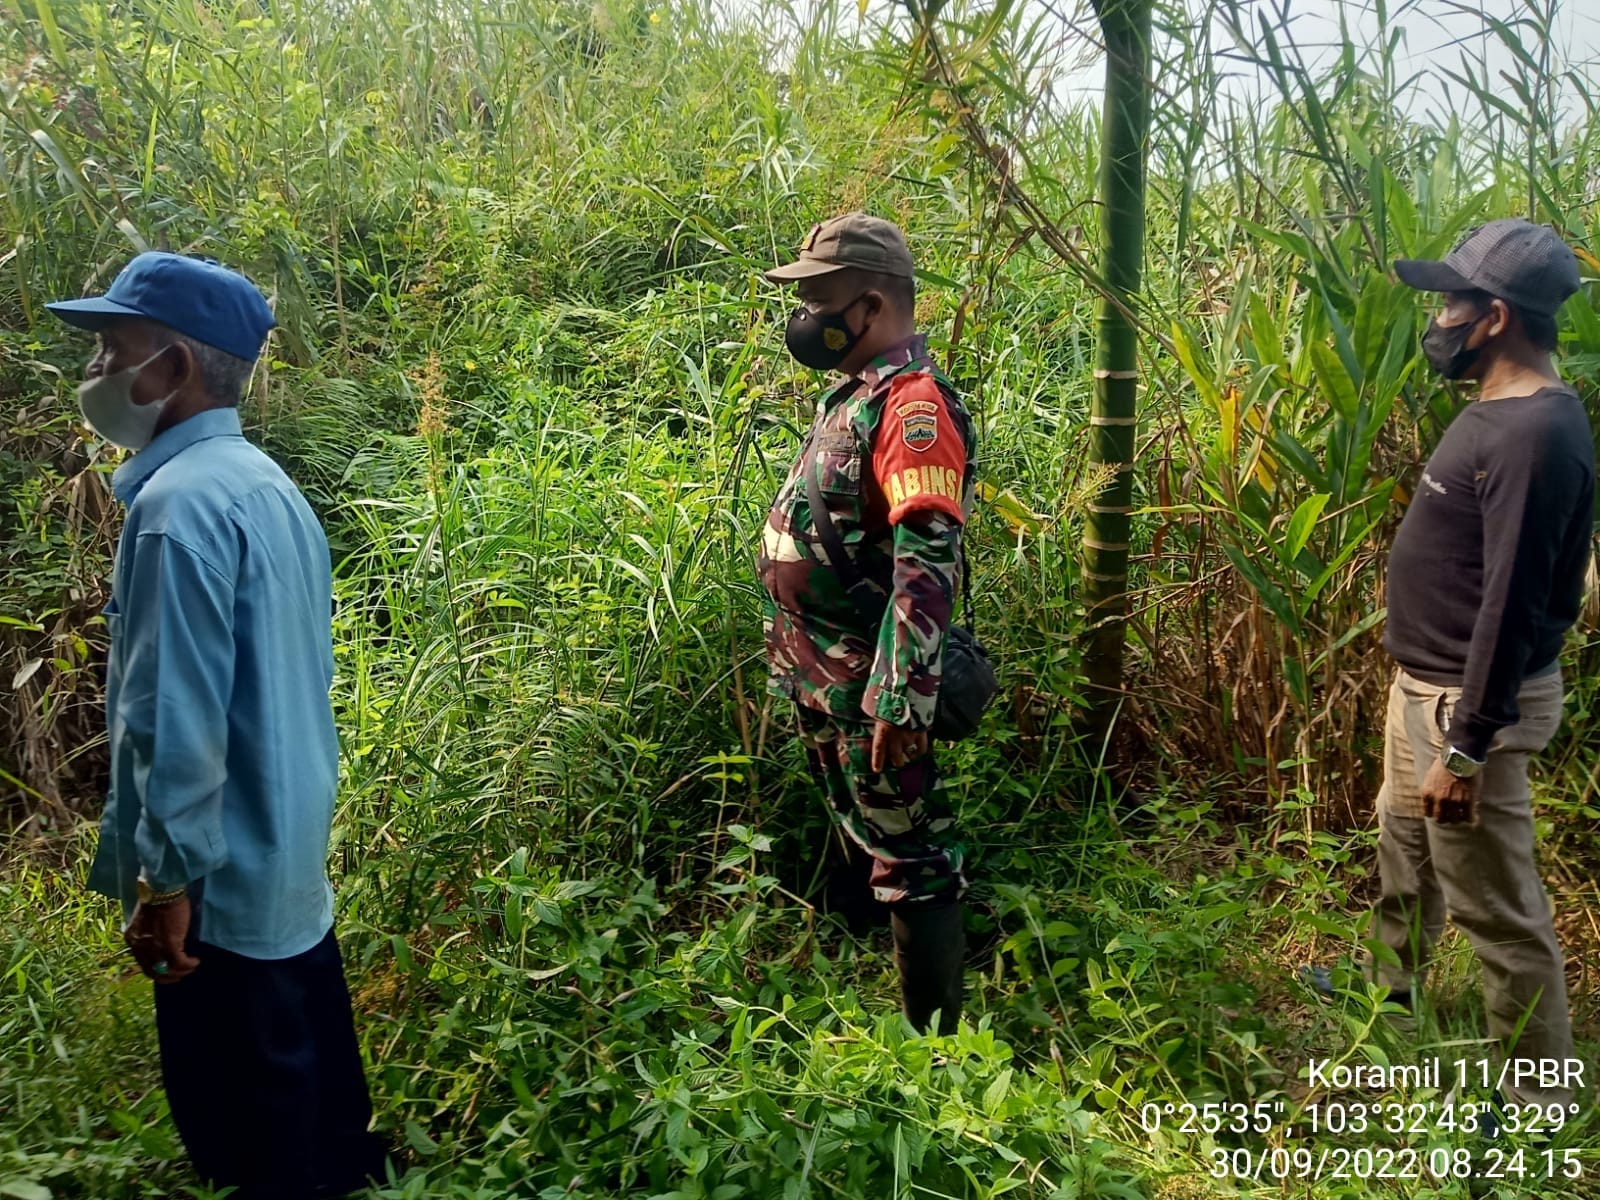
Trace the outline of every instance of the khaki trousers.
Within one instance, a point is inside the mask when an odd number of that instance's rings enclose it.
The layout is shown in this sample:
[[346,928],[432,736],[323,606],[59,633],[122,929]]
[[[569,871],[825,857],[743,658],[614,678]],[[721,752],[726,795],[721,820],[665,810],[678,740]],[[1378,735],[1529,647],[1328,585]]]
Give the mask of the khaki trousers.
[[[1420,987],[1432,949],[1449,918],[1469,940],[1482,964],[1489,1031],[1507,1055],[1523,1060],[1570,1060],[1573,1049],[1561,950],[1553,925],[1550,903],[1536,867],[1527,763],[1552,739],[1561,719],[1563,687],[1559,671],[1528,681],[1519,695],[1520,722],[1498,734],[1484,766],[1478,825],[1439,824],[1423,816],[1421,789],[1426,773],[1440,756],[1459,690],[1422,682],[1401,670],[1392,685],[1386,726],[1384,783],[1377,801],[1379,824],[1378,856],[1382,895],[1375,911],[1379,939],[1395,952],[1399,962],[1378,965],[1379,981],[1390,988]],[[1541,1086],[1533,1069],[1505,1074],[1505,1099],[1513,1103],[1566,1104],[1572,1099],[1568,1088]]]

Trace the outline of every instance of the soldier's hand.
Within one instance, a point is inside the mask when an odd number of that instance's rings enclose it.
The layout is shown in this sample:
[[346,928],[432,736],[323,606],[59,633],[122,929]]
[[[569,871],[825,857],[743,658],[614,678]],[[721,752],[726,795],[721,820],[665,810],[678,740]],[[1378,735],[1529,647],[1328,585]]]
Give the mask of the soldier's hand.
[[891,766],[896,769],[902,768],[928,752],[929,746],[928,732],[909,730],[882,720],[875,720],[873,730],[871,752],[871,770],[878,774]]

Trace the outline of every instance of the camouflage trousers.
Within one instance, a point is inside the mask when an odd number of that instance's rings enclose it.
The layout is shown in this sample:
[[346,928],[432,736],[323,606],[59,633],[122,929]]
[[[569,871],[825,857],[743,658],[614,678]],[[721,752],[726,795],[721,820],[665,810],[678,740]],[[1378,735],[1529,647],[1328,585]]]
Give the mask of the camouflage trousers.
[[824,792],[834,820],[852,842],[869,856],[871,864],[869,883],[876,900],[892,905],[960,896],[967,886],[962,872],[964,851],[945,797],[944,785],[931,752],[899,769],[871,770],[871,724],[839,719],[804,706],[796,705],[799,736],[813,777]]

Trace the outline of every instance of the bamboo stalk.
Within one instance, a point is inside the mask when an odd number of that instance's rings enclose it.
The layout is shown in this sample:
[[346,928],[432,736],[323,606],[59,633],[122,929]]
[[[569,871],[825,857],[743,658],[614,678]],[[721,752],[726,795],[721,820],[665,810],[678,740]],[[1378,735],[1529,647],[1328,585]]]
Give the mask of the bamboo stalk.
[[1145,175],[1150,116],[1148,73],[1151,0],[1095,0],[1107,52],[1099,188],[1104,267],[1101,273],[1111,293],[1100,299],[1095,375],[1090,421],[1090,465],[1112,470],[1110,480],[1088,509],[1083,554],[1083,591],[1090,624],[1085,670],[1090,684],[1090,728],[1102,735],[1108,730],[1122,694],[1135,436],[1137,422],[1138,328],[1131,314],[1140,285],[1144,251]]

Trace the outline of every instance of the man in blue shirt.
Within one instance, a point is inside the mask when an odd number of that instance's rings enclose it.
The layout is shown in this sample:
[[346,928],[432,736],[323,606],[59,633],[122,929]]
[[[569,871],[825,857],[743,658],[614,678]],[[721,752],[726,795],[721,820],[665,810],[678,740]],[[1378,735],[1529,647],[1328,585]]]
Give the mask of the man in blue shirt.
[[331,567],[325,535],[305,500],[275,462],[243,438],[236,406],[274,319],[263,296],[246,278],[209,260],[148,252],[135,257],[104,296],[49,305],[62,320],[99,334],[100,345],[78,394],[81,413],[99,435],[134,452],[114,473],[112,487],[127,509],[105,614],[111,639],[106,691],[112,780],[89,886],[123,902],[126,943],[153,981],[163,1077],[175,1122],[199,1174],[243,1197],[293,1198],[345,1194],[382,1173],[382,1148],[368,1129],[371,1110],[336,940],[325,863],[339,771],[331,705]]

